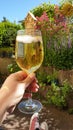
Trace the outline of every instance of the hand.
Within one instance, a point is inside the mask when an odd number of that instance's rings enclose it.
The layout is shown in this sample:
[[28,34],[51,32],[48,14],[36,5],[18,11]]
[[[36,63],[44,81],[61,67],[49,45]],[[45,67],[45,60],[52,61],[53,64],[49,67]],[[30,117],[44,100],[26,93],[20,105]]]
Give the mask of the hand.
[[12,111],[18,102],[23,98],[25,94],[25,90],[28,89],[34,92],[38,91],[39,86],[37,85],[34,73],[33,73],[29,75],[25,72],[21,71],[14,73],[9,76],[5,81],[1,89],[2,90],[6,92],[7,92],[7,98],[8,96],[6,103],[7,103],[8,111]]

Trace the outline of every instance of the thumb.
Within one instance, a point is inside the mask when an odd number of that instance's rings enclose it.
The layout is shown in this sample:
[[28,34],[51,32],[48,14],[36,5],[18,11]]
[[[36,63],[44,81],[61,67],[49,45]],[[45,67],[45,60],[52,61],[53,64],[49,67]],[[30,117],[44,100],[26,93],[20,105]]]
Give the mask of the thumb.
[[35,74],[33,73],[32,73],[28,75],[26,79],[21,82],[24,83],[25,87],[25,89],[30,85],[35,78]]

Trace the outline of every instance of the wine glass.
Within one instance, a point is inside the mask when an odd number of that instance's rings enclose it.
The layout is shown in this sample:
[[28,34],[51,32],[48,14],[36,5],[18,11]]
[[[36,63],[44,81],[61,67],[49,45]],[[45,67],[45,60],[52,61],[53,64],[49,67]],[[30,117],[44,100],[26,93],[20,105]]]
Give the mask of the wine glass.
[[[19,30],[17,33],[16,41],[15,54],[16,61],[18,65],[22,70],[27,72],[29,74],[36,71],[41,65],[43,61],[43,55],[44,57],[43,48],[42,36],[40,30],[30,29],[26,29],[24,30]],[[28,114],[32,114],[36,112],[39,112],[41,110],[42,106],[42,105],[39,101],[35,100],[33,100],[30,98],[27,100],[23,101],[19,103],[18,108],[21,112]]]

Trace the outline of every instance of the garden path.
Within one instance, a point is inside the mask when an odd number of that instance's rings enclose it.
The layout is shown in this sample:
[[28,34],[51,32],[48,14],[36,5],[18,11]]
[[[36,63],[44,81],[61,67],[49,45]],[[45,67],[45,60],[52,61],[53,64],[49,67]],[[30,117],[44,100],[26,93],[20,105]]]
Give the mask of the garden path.
[[[42,121],[46,121],[48,123],[49,129],[50,130],[73,130],[73,115],[68,114],[68,112],[61,110],[58,109],[50,106],[49,105],[47,109],[47,107],[43,107],[43,108],[39,114],[39,118],[40,124]],[[18,108],[16,108],[14,112],[10,115],[9,115],[5,121],[4,120],[3,126],[4,130],[29,130],[29,126],[30,118],[31,116],[23,114],[24,113],[19,112]]]

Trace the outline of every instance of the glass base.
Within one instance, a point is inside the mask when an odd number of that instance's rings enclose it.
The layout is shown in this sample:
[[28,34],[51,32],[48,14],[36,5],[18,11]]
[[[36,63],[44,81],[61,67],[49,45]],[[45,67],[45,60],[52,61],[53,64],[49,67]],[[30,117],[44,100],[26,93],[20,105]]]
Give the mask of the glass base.
[[37,100],[32,100],[32,104],[30,104],[32,105],[28,104],[28,100],[24,101],[23,101],[19,103],[18,108],[20,112],[27,114],[34,114],[35,112],[39,112],[42,108],[42,104]]

